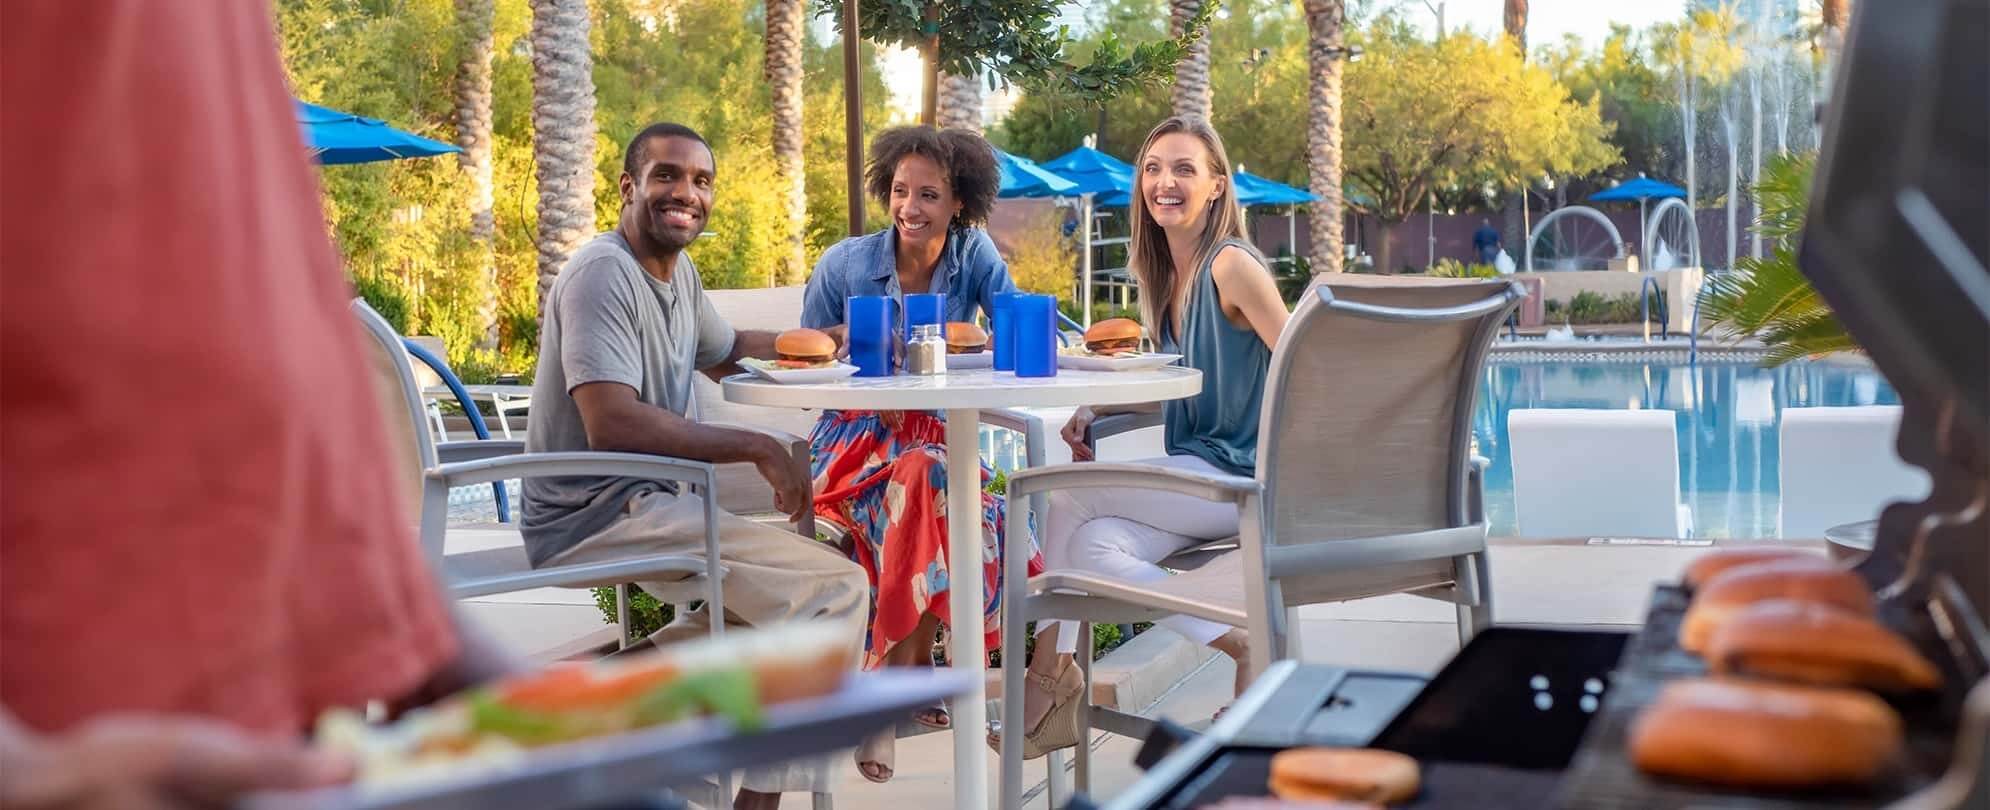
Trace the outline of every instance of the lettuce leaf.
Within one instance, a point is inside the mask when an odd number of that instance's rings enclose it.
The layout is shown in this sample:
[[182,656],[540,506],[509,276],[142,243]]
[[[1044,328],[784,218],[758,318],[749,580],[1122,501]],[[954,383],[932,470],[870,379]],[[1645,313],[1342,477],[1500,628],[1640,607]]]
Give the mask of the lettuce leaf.
[[752,671],[742,667],[689,673],[651,691],[636,703],[635,720],[640,725],[652,725],[673,722],[697,715],[712,714],[725,718],[740,730],[754,730],[764,722]]

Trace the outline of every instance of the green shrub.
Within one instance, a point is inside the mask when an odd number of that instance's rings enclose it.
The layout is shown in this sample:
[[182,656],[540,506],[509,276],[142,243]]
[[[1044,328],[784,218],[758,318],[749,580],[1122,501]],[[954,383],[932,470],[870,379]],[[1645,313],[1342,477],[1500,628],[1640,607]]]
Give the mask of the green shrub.
[[[1589,324],[1636,324],[1645,316],[1641,296],[1636,293],[1626,293],[1611,297],[1588,291],[1578,293],[1566,301],[1550,299],[1544,306],[1546,318],[1550,323]],[[1648,317],[1654,322],[1658,322],[1661,302],[1654,300]]]
[[405,293],[391,279],[371,274],[354,274],[351,279],[356,294],[364,300],[399,334],[408,334],[409,322],[409,301]]
[[1479,263],[1467,264],[1451,258],[1439,259],[1426,275],[1434,277],[1455,278],[1497,278],[1501,275],[1493,265]]

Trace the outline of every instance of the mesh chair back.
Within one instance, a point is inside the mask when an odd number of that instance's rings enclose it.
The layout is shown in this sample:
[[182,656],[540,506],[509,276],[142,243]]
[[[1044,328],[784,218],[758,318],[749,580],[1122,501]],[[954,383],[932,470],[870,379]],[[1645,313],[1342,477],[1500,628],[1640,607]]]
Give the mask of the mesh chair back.
[[411,503],[420,504],[423,471],[436,466],[437,458],[434,443],[427,426],[421,390],[417,385],[413,364],[397,333],[383,318],[361,299],[354,299],[351,307],[367,338],[368,362],[386,428],[397,454],[396,474],[404,479],[404,491],[409,493]]
[[1466,525],[1471,416],[1486,356],[1496,329],[1524,296],[1520,287],[1506,282],[1456,279],[1400,279],[1336,274],[1309,289],[1288,325],[1271,364],[1260,435],[1258,477],[1266,486],[1273,543],[1288,544],[1416,532]]

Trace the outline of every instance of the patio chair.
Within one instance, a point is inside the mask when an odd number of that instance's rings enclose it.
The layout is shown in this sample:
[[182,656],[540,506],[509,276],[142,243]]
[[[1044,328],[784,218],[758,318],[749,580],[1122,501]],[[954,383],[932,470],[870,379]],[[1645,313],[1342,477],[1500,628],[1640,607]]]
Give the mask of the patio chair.
[[[583,588],[614,586],[623,648],[630,644],[627,584],[636,581],[662,583],[658,599],[675,605],[703,599],[712,616],[724,615],[723,577],[718,541],[715,491],[719,464],[634,453],[592,452],[525,453],[522,441],[494,440],[436,444],[426,430],[422,391],[398,333],[360,298],[350,305],[368,338],[389,432],[403,452],[402,465],[409,490],[420,493],[419,536],[424,553],[452,598],[460,599],[548,587]],[[448,493],[451,488],[528,477],[571,475],[625,476],[678,482],[706,496],[705,559],[681,554],[650,554],[584,564],[532,567],[516,530],[509,526],[488,526],[452,532],[448,524]],[[799,453],[795,459],[806,475],[806,444],[794,436],[778,437]],[[453,534],[471,548],[452,553],[447,547]],[[730,778],[722,775],[716,787],[720,796],[731,793]],[[830,806],[827,793],[814,795],[817,810]],[[713,635],[723,634],[725,621],[710,622]]]
[[1789,408],[1783,411],[1780,432],[1780,476],[1779,537],[1813,539],[1823,537],[1827,530],[1843,524],[1876,519],[1887,502],[1924,498],[1929,490],[1928,473],[1901,460],[1894,447],[1901,419],[1899,406]]
[[[1196,550],[1199,564],[1159,583],[1135,584],[1087,572],[1056,570],[1025,580],[1021,555],[1005,556],[1005,649],[1023,649],[1027,621],[1078,619],[1078,662],[1086,678],[1080,725],[1129,736],[1143,735],[1152,722],[1133,714],[1090,707],[1091,623],[1148,621],[1173,613],[1194,616],[1251,630],[1253,672],[1295,654],[1295,607],[1407,592],[1456,604],[1461,641],[1492,622],[1485,520],[1476,512],[1477,467],[1470,458],[1470,426],[1479,379],[1495,331],[1523,297],[1519,286],[1504,281],[1403,279],[1345,276],[1318,285],[1305,293],[1270,362],[1255,476],[1206,475],[1141,465],[1082,463],[1022,471],[1010,476],[1010,502],[1066,488],[1133,487],[1164,490],[1238,505],[1243,522],[1228,551],[1213,543]],[[1004,735],[1001,776],[1003,808],[1020,806],[1022,754],[1014,732]],[[1003,695],[1018,695],[1025,665],[1021,656],[1003,657]],[[1003,729],[1022,728],[1022,700],[1003,700]],[[1006,544],[1019,549],[1029,540],[1023,522],[1011,520]],[[1079,789],[1089,783],[1089,745],[1076,751]]]
[[1509,414],[1509,435],[1519,536],[1536,538],[1627,537],[1688,538],[1693,535],[1692,511],[1681,502],[1675,411],[1660,410],[1516,409]]

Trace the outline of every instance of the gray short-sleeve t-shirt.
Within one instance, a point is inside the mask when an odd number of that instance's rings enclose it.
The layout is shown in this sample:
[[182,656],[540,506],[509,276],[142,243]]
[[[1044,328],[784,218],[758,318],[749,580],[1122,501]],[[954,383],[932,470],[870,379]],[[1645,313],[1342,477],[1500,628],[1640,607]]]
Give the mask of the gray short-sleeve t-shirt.
[[[631,386],[645,403],[694,419],[693,374],[724,362],[731,355],[736,335],[707,298],[691,260],[681,255],[668,283],[644,273],[621,234],[612,230],[596,237],[572,255],[546,297],[527,441],[528,453],[590,450],[582,418],[570,392],[586,383],[607,382]],[[661,482],[617,477],[544,477],[525,480],[521,527],[530,560],[537,566],[603,529],[620,516],[631,496],[671,488]]]

